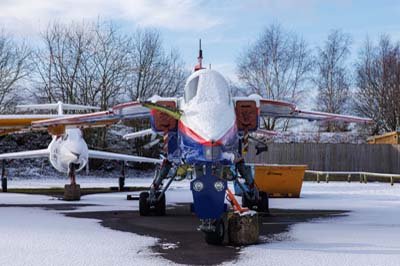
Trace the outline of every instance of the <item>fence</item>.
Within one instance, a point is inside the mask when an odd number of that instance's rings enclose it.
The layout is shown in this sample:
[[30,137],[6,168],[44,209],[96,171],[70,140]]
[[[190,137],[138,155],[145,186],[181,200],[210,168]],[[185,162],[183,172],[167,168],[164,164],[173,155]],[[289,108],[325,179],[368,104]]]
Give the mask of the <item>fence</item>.
[[[348,172],[326,171],[319,171],[307,170],[306,173],[308,174],[315,175],[316,179],[314,180],[319,183],[321,179],[328,183],[330,181],[329,176],[332,175],[337,176],[346,175],[347,177],[347,182],[351,182],[354,176],[358,176],[359,178],[360,183],[367,183],[369,177],[378,178],[379,178],[384,181],[390,181],[390,183],[393,187],[395,181],[397,180],[397,183],[400,179],[400,175],[392,174],[377,173],[363,172]],[[372,180],[376,182],[376,179]]]
[[307,164],[310,170],[323,171],[368,172],[400,174],[400,145],[380,144],[373,145],[371,144],[305,144],[301,143],[291,144],[286,144],[274,143],[268,145],[268,151],[257,155],[255,149],[254,145],[250,145],[249,151],[246,157],[247,161],[253,163],[284,164]]

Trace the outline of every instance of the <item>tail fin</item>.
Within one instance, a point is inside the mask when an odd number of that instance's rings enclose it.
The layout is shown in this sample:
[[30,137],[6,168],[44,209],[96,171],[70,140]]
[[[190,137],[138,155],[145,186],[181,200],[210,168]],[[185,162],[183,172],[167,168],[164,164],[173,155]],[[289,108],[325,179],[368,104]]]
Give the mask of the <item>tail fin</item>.
[[66,110],[100,110],[100,107],[90,106],[81,105],[69,104],[65,104],[59,101],[59,102],[51,104],[38,104],[22,105],[18,105],[15,107],[21,110],[56,110],[58,111],[58,115],[63,115],[63,111]]

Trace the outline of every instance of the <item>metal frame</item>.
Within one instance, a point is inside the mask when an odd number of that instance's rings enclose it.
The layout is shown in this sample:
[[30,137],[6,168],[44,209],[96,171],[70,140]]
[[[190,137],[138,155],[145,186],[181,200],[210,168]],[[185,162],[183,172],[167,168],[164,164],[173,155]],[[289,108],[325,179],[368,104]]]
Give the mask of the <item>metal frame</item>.
[[359,172],[331,171],[321,171],[307,170],[304,172],[311,174],[315,174],[317,178],[316,180],[319,184],[320,180],[320,175],[324,176],[325,174],[325,180],[328,184],[329,180],[329,175],[346,175],[348,176],[347,181],[351,183],[351,176],[354,175],[359,175],[360,179],[360,183],[366,183],[368,182],[367,178],[368,176],[381,177],[385,178],[390,179],[390,183],[392,187],[394,185],[394,181],[395,179],[399,179],[400,181],[400,174],[389,174],[381,173],[363,172]]

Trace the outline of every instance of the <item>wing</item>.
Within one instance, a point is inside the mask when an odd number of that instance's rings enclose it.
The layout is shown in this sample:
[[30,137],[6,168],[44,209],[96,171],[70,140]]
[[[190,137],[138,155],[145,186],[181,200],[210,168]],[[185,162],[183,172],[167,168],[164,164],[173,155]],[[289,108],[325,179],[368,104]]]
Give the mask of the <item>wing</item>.
[[114,153],[101,151],[91,150],[89,150],[89,158],[103,159],[110,160],[130,161],[134,162],[138,162],[151,163],[158,164],[162,163],[162,160],[160,159],[143,157],[130,155]]
[[107,126],[118,122],[123,119],[128,119],[150,117],[150,110],[142,105],[140,102],[130,102],[128,103],[122,104],[115,106],[112,110],[108,111],[97,112],[89,114],[79,115],[75,115],[71,117],[64,117],[34,122],[32,124],[34,128],[51,127],[63,126],[68,128],[69,127],[78,127],[82,128]]
[[87,114],[79,115],[65,116],[57,118],[38,121],[32,122],[32,126],[35,128],[39,127],[39,128],[43,127],[60,126],[60,125],[68,127],[92,127],[103,126],[115,123],[120,119],[110,111],[104,111],[102,112],[98,112]]
[[371,123],[372,119],[353,116],[344,115],[329,113],[322,112],[301,110],[297,108],[295,104],[287,102],[263,99],[259,100],[260,115],[262,116],[276,118],[302,119],[313,121],[339,121],[353,123]]
[[[57,115],[52,115],[48,114],[50,115],[0,115],[0,135],[3,135],[11,133],[19,132],[23,132],[32,130],[32,123],[36,121],[40,121],[44,120],[57,118],[61,116]],[[46,129],[41,127],[36,127],[35,130],[41,130]]]
[[79,127],[83,128],[87,127],[106,126],[117,122],[121,120],[151,117],[151,110],[155,110],[163,112],[173,117],[180,117],[180,111],[175,108],[167,107],[157,103],[159,101],[177,101],[177,98],[165,98],[156,96],[158,97],[153,97],[148,101],[140,102],[142,101],[135,101],[117,105],[113,107],[110,111],[99,112],[83,115],[75,115],[71,117],[51,119],[35,122],[32,123],[33,127],[55,127],[59,126],[70,127]]
[[9,159],[22,159],[39,158],[48,157],[49,155],[49,150],[47,149],[43,149],[41,150],[37,150],[27,151],[8,153],[0,154],[0,160]]

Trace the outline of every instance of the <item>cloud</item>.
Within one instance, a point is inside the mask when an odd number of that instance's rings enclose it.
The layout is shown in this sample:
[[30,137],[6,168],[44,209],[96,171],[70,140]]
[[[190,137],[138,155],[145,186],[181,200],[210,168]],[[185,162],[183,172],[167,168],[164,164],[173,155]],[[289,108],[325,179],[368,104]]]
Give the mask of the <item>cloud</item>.
[[98,18],[110,19],[144,26],[157,27],[172,30],[182,31],[189,30],[205,30],[221,24],[221,19],[206,12],[202,6],[201,1],[189,0],[161,0],[157,1],[153,0],[117,0],[113,1],[107,0],[82,0],[78,1],[72,0],[0,0],[0,22],[6,29],[25,34],[44,26],[50,21],[55,20],[61,21],[82,20],[94,20]]

